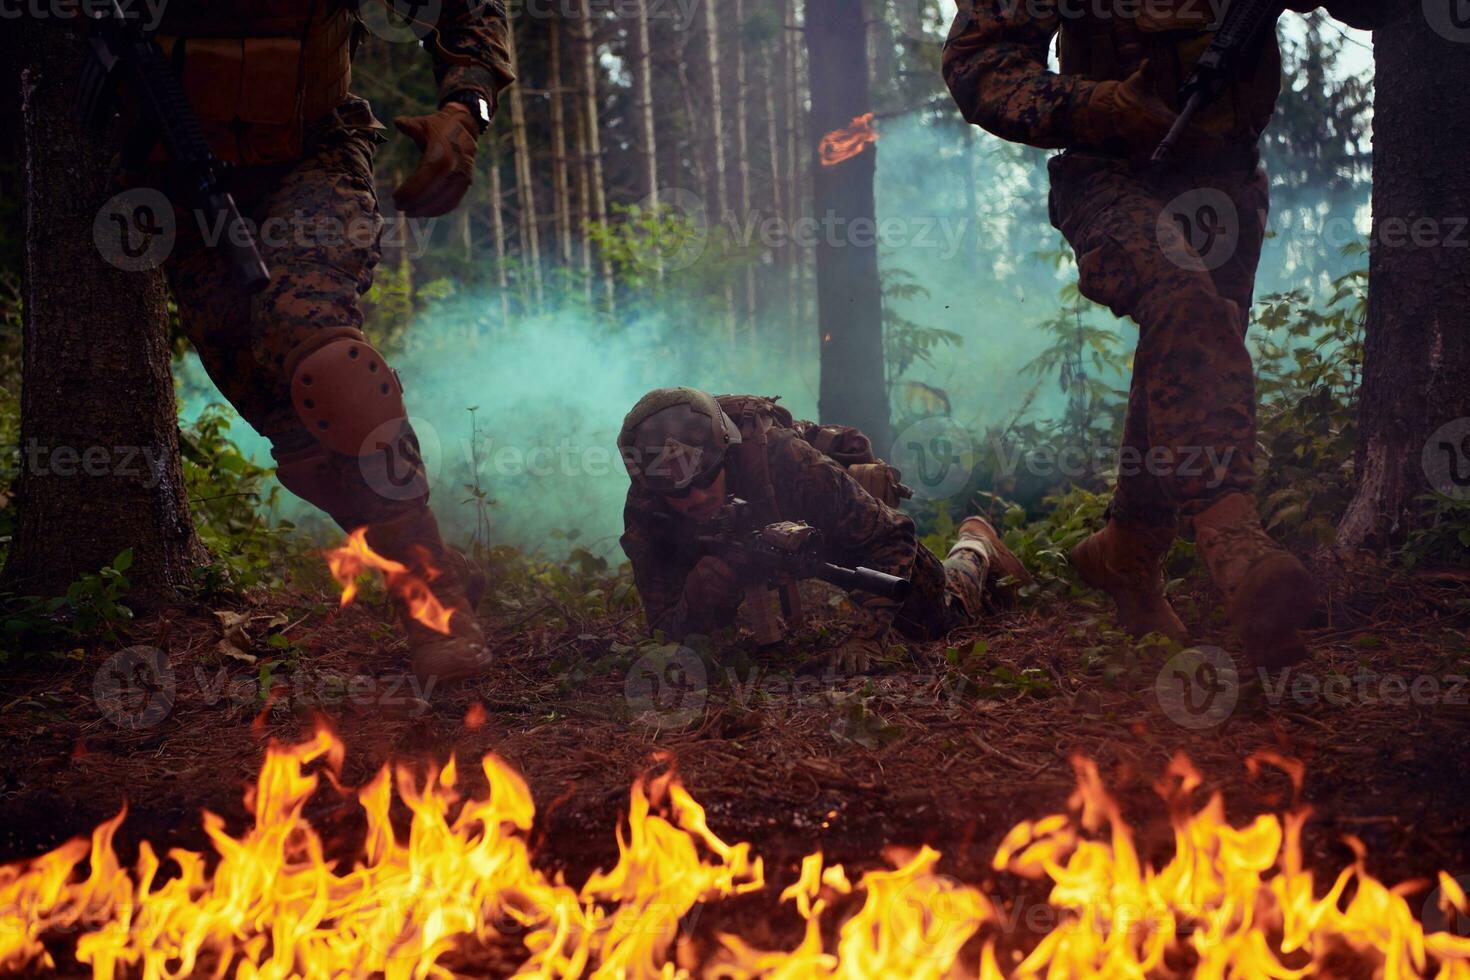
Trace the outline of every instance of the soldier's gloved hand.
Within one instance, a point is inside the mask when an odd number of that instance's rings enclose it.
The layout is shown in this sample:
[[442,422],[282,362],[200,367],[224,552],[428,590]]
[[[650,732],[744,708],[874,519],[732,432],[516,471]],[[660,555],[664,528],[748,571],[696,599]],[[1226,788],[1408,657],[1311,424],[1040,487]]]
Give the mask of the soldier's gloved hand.
[[[1072,146],[1098,149],[1136,159],[1147,159],[1168,134],[1178,115],[1149,87],[1146,77],[1148,66],[1147,61],[1132,75],[1124,81],[1109,80],[1093,83],[1089,91],[1080,94],[1072,113]],[[1193,142],[1194,134],[1192,130],[1185,143]]]
[[478,148],[479,128],[469,108],[459,103],[449,103],[433,115],[395,118],[394,122],[399,131],[413,139],[423,155],[418,168],[393,194],[395,205],[409,217],[437,217],[449,213],[458,205],[471,185]]
[[702,557],[685,579],[683,594],[687,610],[702,620],[721,620],[733,617],[742,598],[742,585],[739,574],[731,565],[714,556]]
[[873,662],[881,657],[884,651],[884,645],[880,638],[864,637],[851,637],[835,648],[828,655],[828,667],[838,675],[849,676],[866,673]]

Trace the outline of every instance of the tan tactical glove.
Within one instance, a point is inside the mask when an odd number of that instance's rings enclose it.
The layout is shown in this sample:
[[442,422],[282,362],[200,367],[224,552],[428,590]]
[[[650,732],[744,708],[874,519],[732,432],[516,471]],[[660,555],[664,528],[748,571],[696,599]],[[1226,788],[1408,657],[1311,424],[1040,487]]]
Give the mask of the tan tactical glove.
[[471,185],[478,147],[479,129],[469,108],[459,103],[449,103],[433,115],[395,118],[395,126],[416,143],[422,155],[419,167],[393,194],[395,205],[409,217],[437,217],[449,213],[458,205]]
[[884,651],[884,645],[880,638],[851,637],[828,653],[828,666],[835,673],[842,676],[862,675],[868,671],[875,660],[880,659]]
[[[1093,83],[1089,90],[1080,91],[1072,113],[1072,139],[1069,147],[1096,149],[1137,160],[1148,159],[1170,130],[1177,116],[1149,86],[1145,76],[1149,66],[1146,62],[1125,81],[1104,81]],[[1185,137],[1184,146],[1195,145],[1196,133],[1192,129]]]
[[699,620],[709,622],[719,622],[733,617],[743,597],[742,584],[739,574],[731,565],[714,556],[705,556],[698,562],[685,579],[683,594],[685,605],[690,615]]

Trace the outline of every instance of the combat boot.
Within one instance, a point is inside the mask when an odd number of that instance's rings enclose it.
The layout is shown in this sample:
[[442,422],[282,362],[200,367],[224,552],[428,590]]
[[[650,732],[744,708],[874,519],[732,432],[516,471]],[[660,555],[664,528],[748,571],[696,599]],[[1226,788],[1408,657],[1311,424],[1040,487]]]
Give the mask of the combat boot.
[[1125,525],[1111,518],[1104,529],[1090,536],[1075,547],[1069,555],[1071,563],[1087,586],[1106,592],[1116,604],[1118,624],[1135,639],[1154,632],[1181,644],[1189,642],[1189,631],[1170,606],[1165,594],[1164,562],[1174,536],[1173,528],[1153,528]]
[[1230,622],[1243,641],[1246,654],[1255,666],[1271,668],[1288,666],[1305,658],[1309,653],[1298,631],[1308,626],[1315,612],[1316,592],[1313,579],[1300,561],[1269,537],[1263,529],[1252,497],[1237,493],[1222,498],[1192,519],[1197,547],[1214,583],[1224,597]]
[[[1020,560],[1007,547],[991,524],[980,516],[970,516],[959,525],[957,543],[951,550],[949,557],[966,550],[978,551],[986,560],[988,571],[986,579],[987,588],[992,588],[1001,605],[1013,605],[1016,599],[1019,587],[1031,583],[1033,579]],[[995,584],[1008,577],[1013,578],[1016,582],[1003,586]]]
[[475,612],[474,592],[483,593],[484,576],[465,556],[444,544],[432,512],[426,506],[386,522],[369,527],[368,543],[377,553],[402,563],[426,585],[436,601],[449,612],[448,634],[431,627],[415,616],[410,596],[396,594],[393,598],[408,643],[413,671],[427,691],[428,685],[482,674],[492,659]]

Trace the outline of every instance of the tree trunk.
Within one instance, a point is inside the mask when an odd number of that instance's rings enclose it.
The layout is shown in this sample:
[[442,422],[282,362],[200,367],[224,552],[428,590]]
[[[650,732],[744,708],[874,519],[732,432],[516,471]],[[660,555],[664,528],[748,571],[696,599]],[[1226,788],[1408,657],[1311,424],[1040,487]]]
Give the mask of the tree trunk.
[[[881,455],[893,442],[884,370],[882,301],[875,230],[876,143],[849,160],[831,167],[822,166],[818,154],[812,151],[813,211],[821,229],[815,251],[818,325],[820,337],[819,413],[822,421],[859,426],[870,436]],[[814,138],[851,124],[854,118],[870,110],[864,14],[860,0],[808,0],[805,19],[811,94],[811,121]]]
[[[521,257],[523,263],[528,266],[537,309],[544,307],[544,294],[542,278],[538,221],[524,102],[521,85],[512,85],[506,90],[510,101],[511,111],[513,143],[517,177],[517,187],[520,209]],[[517,60],[515,26],[520,18],[512,17],[507,40],[512,67],[516,68]]]
[[[725,227],[729,217],[727,203],[727,169],[724,144],[723,91],[721,73],[719,15],[715,4],[705,3],[704,8],[704,30],[708,73],[707,80],[710,102],[709,119],[713,170],[710,188],[707,192],[713,216],[712,227]],[[733,285],[727,280],[723,286],[726,328],[733,339],[736,321]]]
[[1470,499],[1470,248],[1464,247],[1463,213],[1453,210],[1470,200],[1470,174],[1464,163],[1470,152],[1470,46],[1439,36],[1415,3],[1407,10],[1375,33],[1376,89],[1374,109],[1373,228],[1358,455],[1359,488],[1339,527],[1339,547],[1385,549],[1401,543],[1408,532],[1422,523],[1419,496],[1434,489],[1460,499]]
[[504,197],[501,174],[502,156],[502,140],[498,132],[491,136],[492,159],[489,167],[491,186],[491,223],[496,263],[496,278],[502,312],[502,329],[508,328],[510,320],[509,287],[507,272],[506,236],[504,221]]
[[572,259],[571,209],[569,199],[565,120],[562,85],[560,20],[554,18],[549,21],[549,92],[551,121],[553,200],[559,260],[565,268],[570,268]]
[[[590,167],[591,195],[591,218],[604,226],[607,222],[606,194],[599,126],[600,122],[598,88],[597,46],[591,16],[589,0],[579,0],[577,20],[581,45],[581,62],[587,149]],[[599,255],[599,267],[609,313],[614,312],[616,304],[615,284],[610,262],[605,255]]]
[[[166,290],[159,271],[124,271],[123,237],[137,247],[148,241],[134,230],[141,210],[115,208],[117,227],[99,222],[94,245],[94,221],[117,189],[111,182],[113,149],[75,123],[72,108],[82,50],[64,23],[23,20],[5,29],[20,32],[24,203],[23,367],[18,524],[3,573],[3,588],[23,594],[61,594],[80,573],[96,571],[129,547],[134,553],[128,576],[138,601],[166,600],[191,583],[193,570],[207,557],[193,530],[179,457],[177,415],[166,330]],[[155,213],[155,221],[166,225],[173,212]]]
[[[751,219],[750,164],[748,129],[748,102],[746,54],[744,37],[745,31],[745,0],[734,0],[736,91],[736,145],[739,227],[744,228]],[[743,260],[745,285],[744,315],[748,323],[753,318],[755,305],[754,269],[746,256]]]
[[657,211],[660,205],[657,158],[657,142],[651,81],[652,67],[647,0],[634,0],[636,13],[634,38],[633,69],[636,108],[639,124],[640,152],[643,160],[645,203],[650,210]]
[[591,182],[585,103],[583,99],[577,97],[573,102],[573,117],[575,142],[577,218],[575,224],[578,241],[579,264],[586,303],[590,308],[594,300],[594,282],[589,225],[592,219]]

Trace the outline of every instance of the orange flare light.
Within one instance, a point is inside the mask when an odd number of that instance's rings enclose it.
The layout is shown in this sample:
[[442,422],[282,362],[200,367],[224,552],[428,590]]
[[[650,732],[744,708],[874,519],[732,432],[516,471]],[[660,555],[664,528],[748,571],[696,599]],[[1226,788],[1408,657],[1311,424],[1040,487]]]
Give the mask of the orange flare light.
[[455,611],[436,600],[428,584],[438,573],[424,555],[423,567],[427,569],[428,581],[415,574],[401,563],[378,554],[367,543],[365,526],[352,532],[343,546],[325,551],[332,575],[342,588],[341,606],[346,607],[357,597],[357,577],[372,570],[383,574],[387,591],[405,603],[413,620],[435,631],[446,635],[450,633],[450,619]]
[[849,159],[861,153],[865,146],[878,140],[879,134],[871,125],[875,114],[870,112],[853,119],[849,127],[832,131],[823,137],[818,148],[822,166],[833,166]]
[[[1470,978],[1470,938],[1426,930],[1414,914],[1428,901],[1409,883],[1387,888],[1367,872],[1361,843],[1352,864],[1320,884],[1305,866],[1300,838],[1308,813],[1263,814],[1241,828],[1227,823],[1218,793],[1197,809],[1191,798],[1200,778],[1181,756],[1159,787],[1174,827],[1174,856],[1148,862],[1090,760],[1075,759],[1078,784],[1069,812],[1020,823],[1002,841],[991,865],[997,873],[1049,883],[1044,909],[1013,907],[937,871],[937,850],[888,851],[891,870],[869,870],[856,880],[818,853],[808,855],[778,899],[804,926],[792,949],[764,949],[747,936],[725,933],[699,943],[689,934],[697,907],[766,890],[763,864],[748,844],[723,841],[672,772],[634,784],[617,831],[617,862],[575,890],[531,853],[534,802],[522,777],[492,754],[480,761],[486,788],[478,796],[461,793],[455,760],[422,774],[402,765],[353,790],[339,781],[346,749],[334,735],[321,729],[303,745],[271,745],[257,782],[245,795],[252,822],[236,838],[219,815],[202,815],[213,855],[173,848],[164,857],[143,840],[133,869],[122,866],[112,844],[127,810],[40,858],[0,867],[0,974],[57,970],[59,952],[101,978],[450,978],[458,965],[498,951],[499,974],[527,978],[709,978],[715,980],[1001,979],[1226,978]],[[318,790],[355,797],[366,827],[357,850],[336,861],[303,812]],[[1440,874],[1435,898],[1449,920],[1470,911],[1459,882]],[[412,816],[406,833],[397,833],[389,816],[397,798]]]

